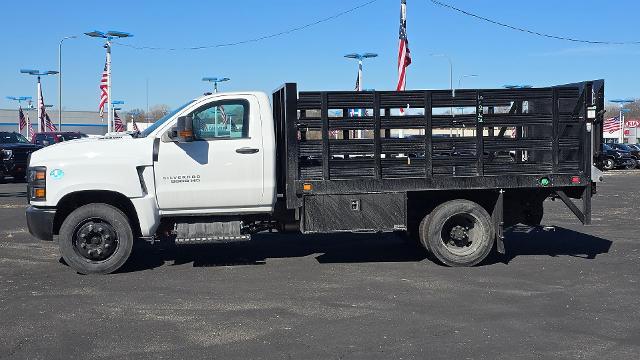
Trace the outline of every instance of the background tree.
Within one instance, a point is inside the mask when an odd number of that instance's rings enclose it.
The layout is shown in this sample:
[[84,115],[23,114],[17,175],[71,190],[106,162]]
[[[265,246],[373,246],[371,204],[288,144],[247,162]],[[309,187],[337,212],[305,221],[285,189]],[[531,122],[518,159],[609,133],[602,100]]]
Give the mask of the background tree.
[[166,115],[170,111],[170,107],[168,105],[164,104],[159,104],[151,107],[149,111],[148,117],[150,122],[154,122],[160,118]]

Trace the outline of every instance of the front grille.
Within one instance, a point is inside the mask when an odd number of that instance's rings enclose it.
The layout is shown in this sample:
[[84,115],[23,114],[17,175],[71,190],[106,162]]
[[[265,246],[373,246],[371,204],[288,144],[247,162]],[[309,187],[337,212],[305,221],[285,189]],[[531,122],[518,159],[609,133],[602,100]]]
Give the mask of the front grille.
[[13,151],[13,160],[14,164],[27,165],[27,163],[28,157],[31,151],[27,150],[15,149]]

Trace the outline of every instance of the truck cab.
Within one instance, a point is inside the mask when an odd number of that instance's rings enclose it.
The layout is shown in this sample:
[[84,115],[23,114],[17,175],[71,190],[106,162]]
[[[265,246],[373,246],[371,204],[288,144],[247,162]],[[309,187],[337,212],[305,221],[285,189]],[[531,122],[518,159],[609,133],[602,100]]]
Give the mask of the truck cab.
[[[265,214],[273,212],[275,201],[275,148],[273,119],[267,94],[257,92],[241,93],[218,93],[197,98],[179,107],[141,133],[114,138],[86,139],[55,144],[32,154],[29,166],[29,201],[31,205],[27,212],[28,227],[36,237],[49,240],[60,233],[65,219],[78,207],[98,202],[105,202],[123,213],[132,225],[131,237],[153,238],[161,223],[161,218],[176,216],[195,216]],[[189,141],[177,141],[176,126],[179,119],[190,119],[192,134]],[[104,261],[110,252],[97,245],[88,260]],[[110,225],[99,223],[104,231]],[[82,244],[91,250],[91,244]],[[92,242],[100,242],[97,237]]]

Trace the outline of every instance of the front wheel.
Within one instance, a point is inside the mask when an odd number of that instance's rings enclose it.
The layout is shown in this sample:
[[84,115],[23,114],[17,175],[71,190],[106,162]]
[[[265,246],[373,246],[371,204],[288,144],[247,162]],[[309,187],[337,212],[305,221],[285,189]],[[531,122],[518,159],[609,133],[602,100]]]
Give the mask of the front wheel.
[[603,165],[604,170],[613,170],[615,167],[615,161],[614,163],[613,159],[605,159]]
[[492,249],[495,239],[495,230],[491,217],[483,207],[472,201],[458,199],[446,202],[436,207],[430,215],[426,223],[421,228],[425,234],[421,236],[429,251],[442,263],[449,266],[472,266],[478,264],[488,256]]
[[635,169],[636,167],[636,161],[632,161],[634,162],[630,162],[625,165],[625,169],[628,170]]
[[128,219],[122,211],[108,204],[87,204],[73,211],[64,221],[60,229],[59,238],[59,245],[62,256],[66,263],[78,272],[84,274],[109,274],[120,268],[127,260],[132,252],[133,238],[132,230]]

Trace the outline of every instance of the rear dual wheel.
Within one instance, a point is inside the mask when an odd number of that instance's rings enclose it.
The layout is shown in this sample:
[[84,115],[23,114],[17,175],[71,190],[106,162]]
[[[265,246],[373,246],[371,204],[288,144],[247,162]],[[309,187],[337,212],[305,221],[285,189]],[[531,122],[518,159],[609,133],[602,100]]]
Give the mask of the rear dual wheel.
[[491,217],[483,207],[476,203],[468,200],[456,199],[444,203],[440,205],[424,218],[419,227],[421,241],[424,247],[442,263],[449,266],[474,266],[486,258],[492,250],[495,239],[495,229]]

